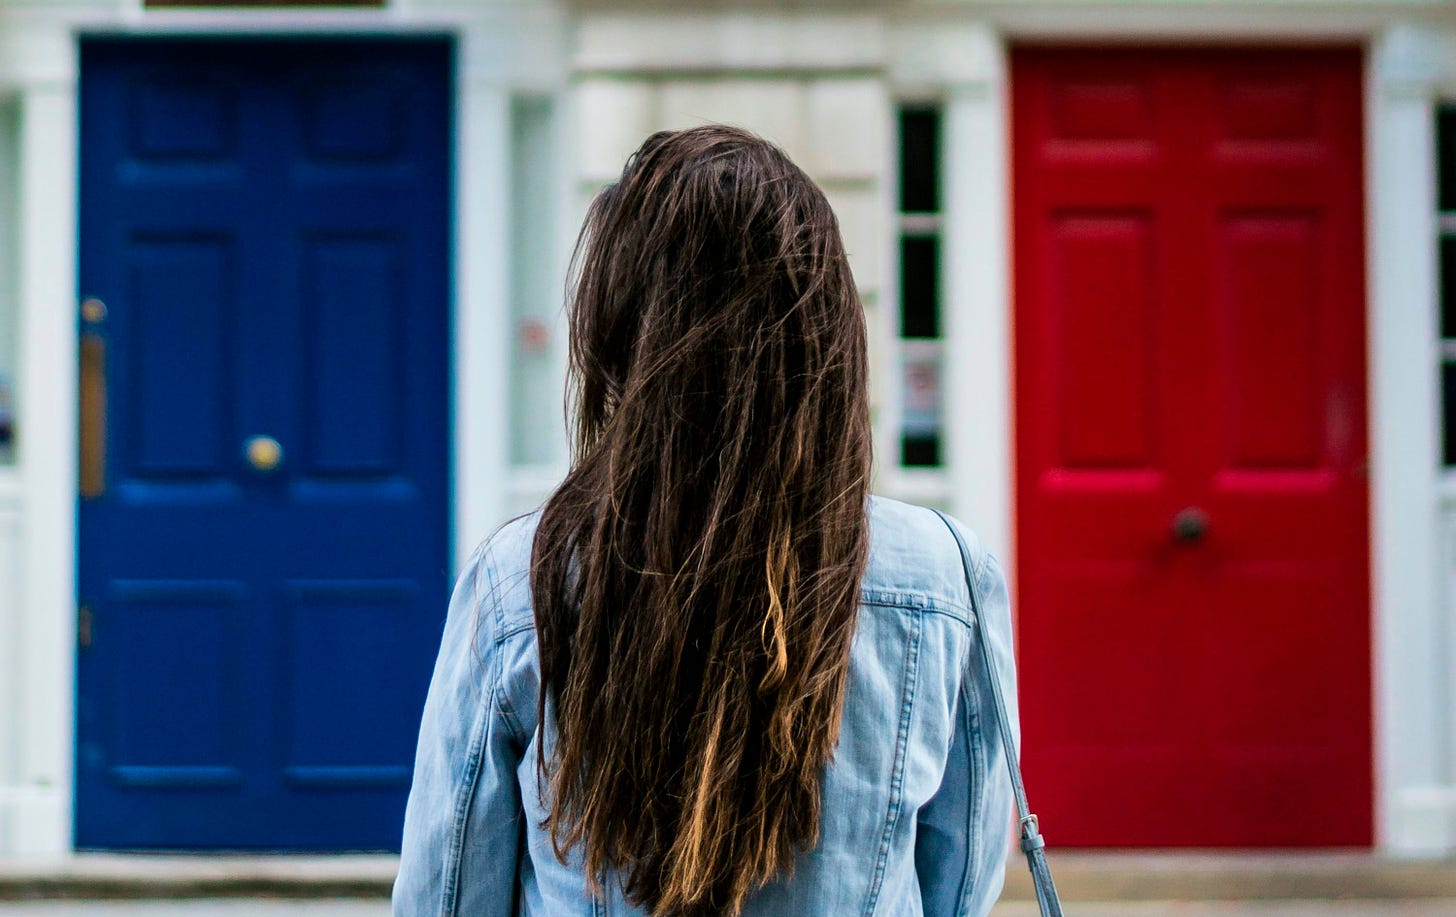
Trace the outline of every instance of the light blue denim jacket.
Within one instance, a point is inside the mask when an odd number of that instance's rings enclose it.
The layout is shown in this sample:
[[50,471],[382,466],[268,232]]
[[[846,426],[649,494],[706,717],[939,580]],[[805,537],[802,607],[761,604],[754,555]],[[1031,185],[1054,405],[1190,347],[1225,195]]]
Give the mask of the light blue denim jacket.
[[[941,519],[926,509],[875,496],[870,502],[871,552],[862,592],[839,747],[824,777],[820,843],[797,860],[792,876],[777,880],[748,898],[744,917],[895,917],[987,914],[1000,892],[1011,831],[1012,801],[988,680],[979,663],[965,579],[957,546]],[[424,713],[393,901],[394,915],[467,917],[639,915],[609,876],[602,898],[589,896],[576,849],[563,865],[552,853],[537,783],[539,669],[527,570],[536,516],[512,521],[477,550],[454,592]],[[1008,594],[999,564],[962,525],[972,556],[976,599],[1014,718],[1015,696]]]

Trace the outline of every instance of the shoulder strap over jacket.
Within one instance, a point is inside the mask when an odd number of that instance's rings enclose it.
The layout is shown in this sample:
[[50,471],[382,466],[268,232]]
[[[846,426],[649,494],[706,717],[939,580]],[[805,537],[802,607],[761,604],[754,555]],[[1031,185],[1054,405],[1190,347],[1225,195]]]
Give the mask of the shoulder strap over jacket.
[[1062,917],[1062,910],[1046,857],[1045,842],[1040,833],[1037,817],[1030,812],[1019,764],[1019,758],[1010,724],[1000,679],[983,628],[969,549],[959,531],[942,512],[934,510],[950,531],[959,548],[971,602],[972,623],[981,660],[991,686],[995,709],[1016,802],[1021,847],[1026,856],[1042,917]]

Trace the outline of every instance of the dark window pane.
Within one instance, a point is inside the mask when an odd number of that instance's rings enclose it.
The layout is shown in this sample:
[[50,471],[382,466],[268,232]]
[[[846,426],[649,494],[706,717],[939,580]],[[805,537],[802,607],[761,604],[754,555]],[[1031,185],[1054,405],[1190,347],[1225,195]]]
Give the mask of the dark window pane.
[[939,152],[940,114],[935,108],[902,108],[900,115],[900,136],[901,150],[900,173],[900,208],[902,212],[935,212],[939,210]]
[[1442,369],[1443,399],[1443,464],[1450,466],[1456,465],[1456,364],[1443,364]]
[[14,459],[14,394],[7,374],[0,369],[0,466],[12,463]]
[[1456,338],[1456,237],[1442,237],[1440,244],[1440,285],[1441,295],[1440,304],[1441,316],[1440,335],[1445,338]]
[[1437,134],[1439,201],[1439,209],[1445,211],[1456,210],[1456,107],[1443,107],[1438,110]]
[[901,241],[901,336],[916,338],[933,338],[939,336],[939,237],[904,237]]
[[940,465],[940,444],[938,435],[905,435],[902,439],[902,464],[906,466],[933,467]]

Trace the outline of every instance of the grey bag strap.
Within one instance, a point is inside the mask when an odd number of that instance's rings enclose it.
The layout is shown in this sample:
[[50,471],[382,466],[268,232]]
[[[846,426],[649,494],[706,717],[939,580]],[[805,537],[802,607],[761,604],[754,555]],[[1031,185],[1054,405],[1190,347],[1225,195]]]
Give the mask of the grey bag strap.
[[1062,917],[1062,910],[1046,857],[1045,842],[1040,833],[1037,817],[1030,812],[1018,760],[1018,754],[1011,728],[1000,680],[982,625],[969,549],[957,529],[943,513],[934,510],[950,531],[959,547],[971,603],[972,622],[982,663],[991,686],[995,709],[1013,789],[1017,811],[1021,847],[1026,856],[1042,917]]

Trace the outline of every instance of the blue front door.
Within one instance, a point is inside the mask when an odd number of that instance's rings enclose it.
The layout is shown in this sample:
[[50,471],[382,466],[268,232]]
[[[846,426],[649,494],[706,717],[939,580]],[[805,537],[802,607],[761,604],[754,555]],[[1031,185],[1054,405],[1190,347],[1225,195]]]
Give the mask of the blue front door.
[[389,849],[397,846],[418,721],[448,595],[448,538],[451,47],[446,40],[255,41],[106,39],[81,44],[80,333],[83,401],[78,593],[80,626],[76,841],[82,847],[293,849]]

